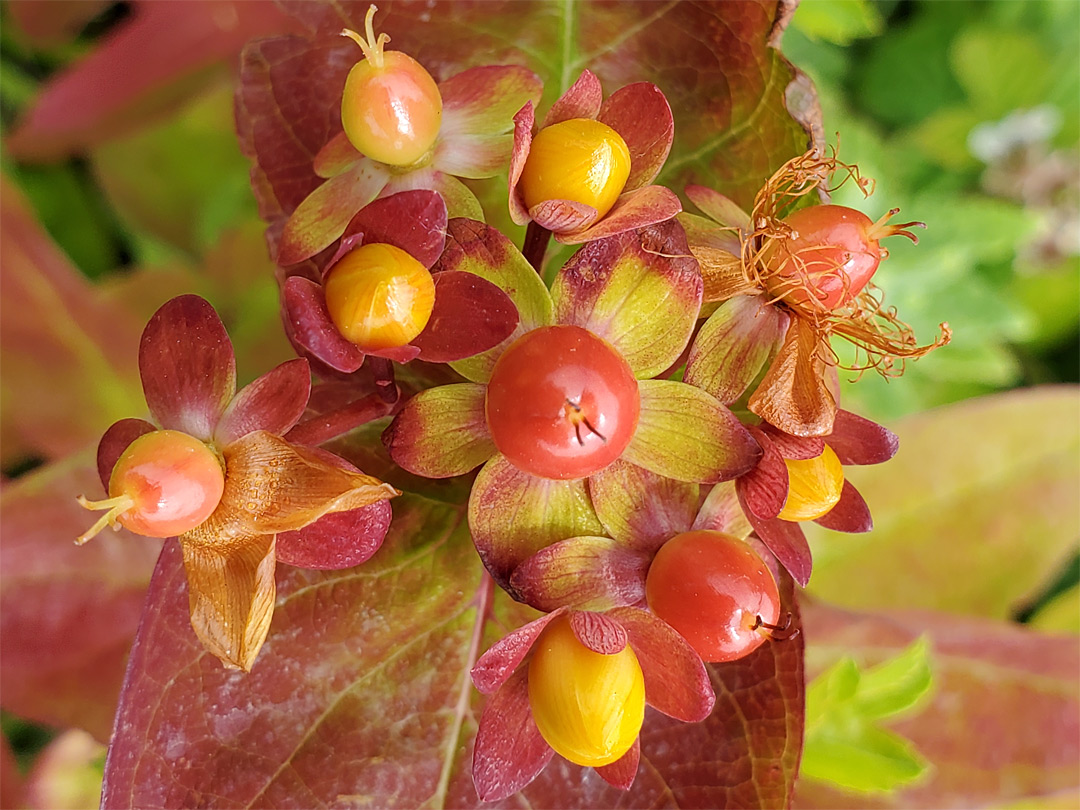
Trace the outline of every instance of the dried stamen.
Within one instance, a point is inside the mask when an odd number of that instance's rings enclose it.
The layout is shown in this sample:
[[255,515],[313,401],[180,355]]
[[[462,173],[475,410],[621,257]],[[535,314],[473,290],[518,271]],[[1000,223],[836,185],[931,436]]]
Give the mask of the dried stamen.
[[118,519],[135,505],[134,499],[128,494],[123,494],[118,496],[98,501],[91,501],[81,495],[76,499],[82,507],[92,511],[98,511],[107,510],[105,514],[88,530],[79,536],[74,542],[78,545],[83,545],[103,530],[109,524],[114,530],[119,530],[120,526]]

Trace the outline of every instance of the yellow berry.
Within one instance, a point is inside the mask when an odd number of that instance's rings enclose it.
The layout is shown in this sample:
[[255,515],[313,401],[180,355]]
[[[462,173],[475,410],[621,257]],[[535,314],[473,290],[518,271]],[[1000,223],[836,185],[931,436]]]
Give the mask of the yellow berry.
[[829,512],[840,499],[844,482],[843,467],[834,451],[826,445],[823,453],[816,457],[804,460],[785,459],[789,477],[789,488],[787,500],[778,517],[788,521],[806,521],[818,518]]
[[630,750],[639,733],[644,719],[645,693],[642,671],[633,650],[628,646],[618,653],[606,655],[589,650],[576,638],[568,617],[562,616],[549,623],[535,645],[528,673],[528,686],[531,711],[543,738],[557,753],[578,765],[596,767],[614,763]]
[[376,243],[361,246],[347,253],[331,270],[325,282],[325,296],[331,319],[344,338],[368,351],[404,346],[417,337],[427,324],[434,305],[434,283],[430,272],[406,251],[389,244]]
[[542,202],[561,199],[586,204],[596,209],[601,218],[611,209],[622,192],[630,173],[631,164],[629,151],[623,138],[609,126],[591,119],[571,119],[541,129],[533,140],[520,180],[520,185],[526,206],[530,208]]

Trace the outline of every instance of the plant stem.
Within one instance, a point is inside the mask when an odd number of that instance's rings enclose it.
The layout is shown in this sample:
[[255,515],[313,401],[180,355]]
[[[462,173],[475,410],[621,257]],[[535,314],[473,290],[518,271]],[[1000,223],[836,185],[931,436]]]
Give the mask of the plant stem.
[[388,405],[392,405],[397,402],[399,395],[398,389],[396,385],[393,364],[389,359],[368,355],[365,362],[369,365],[376,387],[376,391]]
[[393,412],[394,405],[385,401],[381,393],[377,392],[363,397],[346,406],[300,423],[287,433],[285,437],[291,443],[309,446],[318,445],[342,435],[362,425]]
[[543,273],[543,263],[550,237],[552,232],[534,221],[530,221],[527,227],[522,254],[541,277]]

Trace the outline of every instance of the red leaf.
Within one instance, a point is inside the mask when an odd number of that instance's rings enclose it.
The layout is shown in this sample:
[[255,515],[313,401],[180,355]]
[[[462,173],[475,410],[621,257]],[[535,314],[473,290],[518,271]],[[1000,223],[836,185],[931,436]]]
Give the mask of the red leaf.
[[512,334],[519,323],[517,310],[509,296],[496,285],[474,274],[461,271],[444,271],[434,275],[436,295],[433,311],[426,327],[411,343],[420,350],[419,358],[431,362],[449,362],[472,356],[496,346]]
[[335,570],[354,567],[365,562],[380,548],[392,519],[392,510],[389,499],[358,509],[325,515],[304,529],[277,534],[276,554],[279,562],[303,568]]
[[209,0],[195,10],[184,0],[137,3],[130,20],[106,37],[94,51],[49,82],[29,113],[5,143],[11,156],[26,160],[52,160],[77,153],[133,128],[153,117],[175,110],[178,103],[228,72],[241,48],[249,39],[290,30],[296,26],[268,0]]
[[100,491],[91,454],[87,452],[33,472],[4,488],[0,497],[0,646],[0,706],[21,716],[50,725],[85,728],[101,740],[108,740],[125,661],[142,608],[146,586],[161,542],[122,531],[104,532],[82,548],[72,542],[95,518],[76,504],[75,495]]

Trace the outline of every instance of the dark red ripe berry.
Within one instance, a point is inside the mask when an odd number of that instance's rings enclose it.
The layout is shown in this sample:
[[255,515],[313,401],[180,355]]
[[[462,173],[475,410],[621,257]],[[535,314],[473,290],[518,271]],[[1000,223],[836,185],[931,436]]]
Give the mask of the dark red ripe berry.
[[649,608],[682,635],[706,662],[722,662],[735,660],[752,652],[769,637],[762,625],[777,626],[780,610],[780,598],[775,580],[762,559],[745,541],[716,531],[699,530],[679,534],[663,545],[653,560],[647,576],[646,593]]
[[797,210],[782,221],[794,231],[790,238],[776,240],[766,250],[764,259],[773,274],[772,292],[796,304],[816,301],[818,306],[830,310],[851,300],[866,286],[887,253],[880,245],[880,239],[899,233],[917,242],[916,236],[903,229],[922,223],[887,225],[887,220],[898,211],[893,210],[876,222],[857,210],[837,205],[820,205]]
[[625,360],[610,344],[579,326],[559,325],[529,331],[509,347],[496,363],[488,388],[486,402],[487,422],[497,448],[519,469],[540,477],[555,479],[581,479],[601,470],[619,457],[629,444],[637,426],[640,402],[637,382]]

